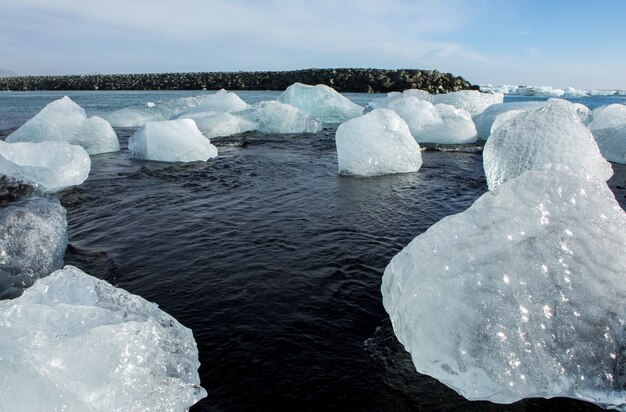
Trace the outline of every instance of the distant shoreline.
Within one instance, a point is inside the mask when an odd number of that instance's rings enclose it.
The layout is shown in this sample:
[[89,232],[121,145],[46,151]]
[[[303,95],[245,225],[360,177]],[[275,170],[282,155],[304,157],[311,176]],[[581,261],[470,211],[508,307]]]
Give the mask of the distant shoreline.
[[441,93],[478,88],[463,78],[434,70],[402,69],[359,69],[344,68],[340,69],[309,69],[290,71],[216,72],[141,74],[104,74],[57,76],[29,76],[0,78],[0,90],[24,91],[37,90],[217,90],[223,88],[229,90],[283,90],[295,82],[310,84],[325,84],[340,92],[384,93],[409,89],[419,89],[434,93]]

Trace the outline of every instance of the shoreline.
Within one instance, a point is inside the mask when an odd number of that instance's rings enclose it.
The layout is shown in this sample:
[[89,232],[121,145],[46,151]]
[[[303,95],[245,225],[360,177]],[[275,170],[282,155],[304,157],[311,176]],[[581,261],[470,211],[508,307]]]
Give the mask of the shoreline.
[[368,69],[343,68],[339,69],[308,69],[289,71],[258,71],[170,73],[70,75],[62,76],[28,76],[0,78],[0,90],[21,91],[48,90],[217,90],[221,89],[234,90],[283,90],[292,84],[298,82],[308,84],[325,84],[340,92],[384,93],[409,89],[422,89],[434,94],[473,89],[478,90],[478,86],[474,86],[462,77],[433,70],[405,69]]

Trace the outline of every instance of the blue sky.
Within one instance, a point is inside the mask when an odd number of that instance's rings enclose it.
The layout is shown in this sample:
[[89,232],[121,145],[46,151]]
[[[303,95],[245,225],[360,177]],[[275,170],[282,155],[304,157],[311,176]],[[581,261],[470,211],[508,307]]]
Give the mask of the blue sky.
[[0,0],[0,67],[25,75],[48,74],[129,73],[186,71],[281,70],[323,67],[427,68],[460,75],[474,83],[545,85],[560,87],[626,89],[626,0],[569,1],[503,0],[282,0],[110,0],[99,2],[80,0]]

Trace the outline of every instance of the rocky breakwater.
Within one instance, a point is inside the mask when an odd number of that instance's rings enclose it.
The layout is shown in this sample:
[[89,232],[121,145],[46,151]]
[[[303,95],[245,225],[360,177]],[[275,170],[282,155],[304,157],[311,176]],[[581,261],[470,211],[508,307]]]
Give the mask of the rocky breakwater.
[[283,90],[295,82],[310,84],[325,84],[341,92],[381,92],[402,91],[408,89],[421,89],[433,93],[442,93],[477,88],[461,77],[433,70],[401,69],[394,70],[378,69],[308,69],[293,71],[219,72],[141,74],[50,76],[36,76],[0,78],[0,90],[179,90],[214,90],[218,89],[241,90]]

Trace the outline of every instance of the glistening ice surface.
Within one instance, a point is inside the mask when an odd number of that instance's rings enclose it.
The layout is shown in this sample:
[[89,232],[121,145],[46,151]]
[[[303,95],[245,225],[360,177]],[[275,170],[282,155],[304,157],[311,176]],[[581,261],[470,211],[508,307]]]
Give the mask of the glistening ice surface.
[[417,370],[434,377],[470,399],[481,399],[508,404],[527,397],[573,397],[620,409],[626,409],[626,377],[623,360],[625,346],[626,298],[626,216],[605,183],[582,169],[572,171],[560,166],[543,171],[530,171],[485,194],[465,212],[445,218],[414,239],[386,268],[382,288],[385,308],[390,315],[396,335],[410,353]]
[[196,345],[191,331],[152,303],[93,277],[72,266],[67,266],[47,277],[39,280],[20,297],[0,302],[0,379],[3,383],[0,393],[0,408],[9,411],[123,412],[184,411],[207,394],[200,386],[197,370],[199,365]]

